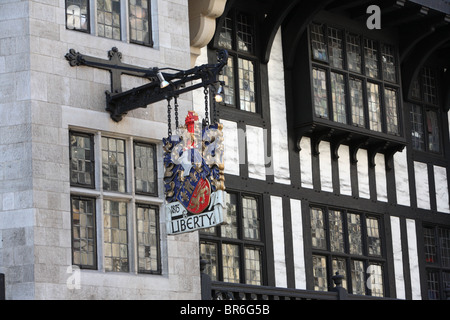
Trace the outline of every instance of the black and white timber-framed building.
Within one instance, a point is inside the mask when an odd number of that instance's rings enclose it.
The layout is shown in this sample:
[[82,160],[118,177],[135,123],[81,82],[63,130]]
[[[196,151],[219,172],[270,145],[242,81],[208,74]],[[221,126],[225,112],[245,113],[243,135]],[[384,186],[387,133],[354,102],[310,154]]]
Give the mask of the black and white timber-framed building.
[[[0,299],[327,299],[377,299],[444,300],[450,296],[450,138],[450,2],[443,0],[312,0],[100,0],[30,1],[5,0],[0,5]],[[147,84],[152,80],[141,73],[144,68],[165,67],[184,70],[199,65],[216,63],[219,49],[228,50],[228,62],[219,78],[224,84],[224,98],[208,116],[216,116],[223,125],[225,150],[226,225],[181,235],[167,235],[165,223],[163,150],[162,139],[167,133],[167,100],[130,112],[119,121],[112,120],[105,108],[105,91],[113,94]],[[188,110],[195,110],[201,119],[205,117],[203,89],[178,96],[179,117],[183,120]],[[67,61],[66,56],[80,52],[96,61],[96,69]],[[140,70],[115,73],[118,67]]]

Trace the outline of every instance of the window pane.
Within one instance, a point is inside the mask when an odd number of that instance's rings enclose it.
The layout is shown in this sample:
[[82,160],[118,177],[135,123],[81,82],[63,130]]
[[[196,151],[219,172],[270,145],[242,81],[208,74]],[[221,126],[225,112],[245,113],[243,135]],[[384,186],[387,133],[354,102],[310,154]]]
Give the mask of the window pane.
[[427,275],[428,295],[428,299],[433,300],[439,300],[440,298],[439,276],[439,272],[429,271],[428,270]]
[[450,229],[441,229],[440,227],[439,232],[439,244],[440,248],[441,264],[442,267],[450,267]]
[[412,135],[412,145],[414,149],[424,151],[425,149],[424,127],[423,126],[423,114],[422,107],[415,105],[411,105],[411,110],[410,114]]
[[425,228],[423,229],[424,235],[425,259],[426,263],[437,263],[437,257],[436,244],[435,233],[434,228]]
[[360,39],[359,35],[347,34],[347,56],[348,70],[354,72],[361,73],[361,54]]
[[233,31],[232,24],[232,20],[230,17],[226,17],[219,36],[218,46],[222,47],[226,49],[232,49],[232,37]]
[[224,66],[223,70],[221,75],[219,75],[219,80],[224,82],[224,103],[228,105],[235,105],[235,86],[234,65],[234,61],[233,57],[230,56],[228,59],[228,64]]
[[242,208],[243,214],[242,218],[244,237],[245,239],[260,240],[259,222],[258,209],[258,204],[256,198],[246,197],[242,197]]
[[439,126],[437,112],[432,110],[427,110],[426,115],[427,113],[427,123],[428,141],[428,145],[429,151],[436,152],[440,152],[440,143]]
[[240,109],[251,112],[256,112],[255,86],[255,76],[254,63],[249,60],[238,58],[239,74],[239,81]]
[[384,295],[383,273],[382,266],[377,264],[370,264],[367,273],[368,273],[368,277],[367,284],[369,287],[371,294],[371,296],[383,297]]
[[96,240],[95,217],[95,199],[88,199],[72,198],[71,201],[72,236],[72,259],[74,265],[76,265],[88,268],[96,268]]
[[365,295],[366,293],[365,289],[366,287],[365,274],[364,265],[363,261],[361,261],[353,260],[351,265],[351,269],[352,289],[352,294]]
[[312,244],[313,248],[323,249],[327,249],[326,243],[325,230],[325,226],[324,215],[322,209],[312,208],[311,209],[311,226]]
[[335,122],[343,123],[347,123],[346,108],[346,91],[344,77],[342,74],[334,73],[332,71],[331,76],[332,102],[333,106],[333,118]]
[[125,153],[125,141],[117,139],[111,138],[102,137],[102,165],[103,187],[104,190],[111,191],[126,192],[126,180]]
[[385,98],[386,116],[387,128],[387,132],[391,134],[399,134],[398,115],[398,99],[397,90],[386,88],[385,91]]
[[238,50],[246,52],[254,52],[254,37],[253,18],[250,16],[241,13],[237,13],[237,32]]
[[416,99],[418,100],[422,100],[421,97],[421,91],[420,84],[417,78],[413,80],[411,84],[412,88],[411,89],[411,96]]
[[324,70],[313,68],[313,80],[314,100],[315,116],[323,118],[328,118],[328,107],[327,86],[326,73]]
[[75,30],[88,31],[89,25],[89,17],[88,4],[88,0],[66,0],[66,27],[69,29]]
[[227,244],[223,244],[222,247],[223,271],[223,281],[225,282],[240,283],[240,261],[239,248],[237,245]]
[[246,284],[255,285],[262,285],[262,271],[261,250],[257,248],[245,248],[245,278]]
[[104,243],[105,271],[128,272],[129,268],[128,259],[127,219],[127,203],[123,202],[104,200],[104,230],[105,236]]
[[218,254],[217,245],[216,243],[208,242],[204,241],[206,242],[201,242],[200,247],[200,252],[201,258],[207,261],[206,267],[204,272],[210,276],[212,281],[218,281],[218,272],[217,274],[218,266]]
[[70,133],[70,154],[71,158],[70,169],[70,174],[71,184],[92,187],[94,186],[94,162],[93,149],[92,136],[88,135],[83,135],[74,133]]
[[331,252],[344,252],[344,234],[342,216],[341,212],[337,211],[329,210],[329,222],[330,238]]
[[138,260],[139,272],[160,272],[159,244],[159,224],[158,213],[155,208],[137,205],[136,211],[137,229]]
[[129,0],[129,12],[130,34],[130,38],[131,42],[133,42],[150,45],[152,44],[151,38],[150,15],[150,0]]
[[342,280],[342,287],[346,289],[348,289],[347,282],[347,273],[346,260],[342,258],[333,258],[332,265],[332,270],[333,277],[338,271],[339,275],[340,275],[344,277]]
[[349,245],[349,249],[351,254],[357,254],[362,255],[363,253],[362,247],[361,216],[357,214],[348,214],[347,217],[348,233]]
[[310,28],[311,46],[312,53],[312,57],[317,60],[328,61],[327,48],[325,41],[323,26],[321,25],[315,24],[311,24]]
[[221,232],[222,237],[227,238],[232,238],[237,239],[238,237],[237,211],[237,195],[235,194],[226,193],[226,207],[227,211],[225,215],[225,219],[227,224],[221,226]]
[[97,0],[97,16],[98,36],[103,37],[109,38],[117,40],[121,40],[120,27],[120,0]]
[[377,256],[381,256],[381,241],[379,233],[379,223],[377,219],[372,218],[368,218],[366,219],[367,229],[367,236],[368,254],[370,255]]
[[435,71],[430,68],[426,68],[426,66],[423,70],[422,76],[423,94],[424,102],[430,104],[437,105],[438,101],[437,100],[436,77],[434,72]]
[[370,130],[381,132],[382,131],[381,114],[380,98],[379,89],[379,85],[372,83],[367,82],[367,87],[368,103]]
[[134,148],[135,176],[135,188],[137,193],[157,194],[157,174],[155,164],[156,151],[154,145],[135,144]]
[[312,260],[313,268],[314,286],[314,290],[317,291],[328,291],[327,275],[326,258],[322,256],[317,256],[313,255]]
[[374,40],[364,39],[364,44],[365,44],[364,48],[365,60],[365,71],[367,76],[373,78],[378,78],[378,53],[377,44]]
[[364,105],[363,98],[362,81],[357,79],[350,79],[350,88],[352,117],[352,124],[361,127],[365,127]]
[[382,46],[382,56],[383,76],[384,80],[392,82],[396,82],[396,73],[395,52],[393,46],[392,46],[384,44]]
[[342,33],[340,30],[333,28],[329,27],[328,30],[328,41],[330,61],[331,66],[338,68],[343,69],[343,56]]

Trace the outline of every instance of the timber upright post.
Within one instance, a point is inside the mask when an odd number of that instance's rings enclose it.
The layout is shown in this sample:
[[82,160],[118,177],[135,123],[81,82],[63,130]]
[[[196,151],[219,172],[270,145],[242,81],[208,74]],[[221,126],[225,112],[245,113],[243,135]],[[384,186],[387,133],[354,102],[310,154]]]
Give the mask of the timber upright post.
[[6,299],[5,288],[5,275],[1,273],[0,274],[0,300],[4,300]]

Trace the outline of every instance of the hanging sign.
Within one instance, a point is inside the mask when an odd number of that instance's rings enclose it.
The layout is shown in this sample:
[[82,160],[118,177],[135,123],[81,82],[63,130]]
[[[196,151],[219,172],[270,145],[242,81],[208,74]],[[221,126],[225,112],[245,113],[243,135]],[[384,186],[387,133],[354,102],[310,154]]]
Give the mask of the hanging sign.
[[167,234],[176,234],[190,232],[219,225],[224,222],[223,211],[225,205],[224,201],[225,195],[223,153],[223,138],[222,125],[218,123],[201,125],[197,113],[189,111],[185,122],[185,126],[177,129],[177,134],[171,135],[163,140],[164,148],[164,165],[165,169],[164,180],[166,202]]

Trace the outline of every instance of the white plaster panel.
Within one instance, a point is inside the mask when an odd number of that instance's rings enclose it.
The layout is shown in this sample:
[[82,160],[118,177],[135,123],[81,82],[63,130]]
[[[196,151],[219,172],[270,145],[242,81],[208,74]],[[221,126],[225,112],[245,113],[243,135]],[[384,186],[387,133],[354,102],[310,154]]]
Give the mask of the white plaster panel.
[[391,221],[392,243],[393,249],[394,267],[396,290],[396,297],[399,299],[406,299],[405,290],[405,283],[403,271],[403,257],[401,239],[400,218],[391,216]]
[[246,126],[246,132],[248,156],[248,167],[249,177],[256,179],[265,180],[265,160],[264,129],[259,127],[251,126]]
[[304,254],[303,229],[302,223],[302,219],[301,200],[292,199],[290,200],[291,212],[291,217],[293,248],[294,271],[295,275],[295,289],[301,289],[306,290],[306,274]]
[[437,209],[439,212],[450,213],[449,202],[448,186],[447,175],[446,167],[434,166],[434,175],[435,181],[436,199]]
[[275,37],[271,53],[271,58],[268,64],[268,73],[270,96],[270,112],[271,124],[272,146],[272,163],[274,175],[274,182],[285,184],[290,184],[289,157],[288,147],[285,96],[285,90],[282,47],[281,34],[281,28]]
[[333,192],[332,176],[332,172],[331,155],[330,143],[325,141],[321,141],[319,145],[319,157],[320,173],[321,191]]
[[414,220],[408,219],[406,220],[407,232],[408,249],[409,257],[409,264],[411,280],[412,300],[421,300],[420,270],[419,269],[419,259],[418,255],[417,242],[416,225]]
[[224,145],[224,172],[228,174],[236,175],[240,175],[239,162],[239,151],[238,134],[237,123],[235,122],[224,120],[220,120],[223,125]]
[[340,194],[345,195],[352,196],[351,174],[350,163],[350,158],[349,147],[345,145],[341,145],[338,150],[338,157],[339,155],[338,164],[339,172],[340,190]]
[[275,277],[275,281],[276,287],[287,287],[287,277],[286,268],[284,231],[282,199],[281,197],[271,196],[271,205],[272,223],[273,245],[274,255]]
[[427,165],[428,164],[414,161],[414,165],[415,179],[416,188],[417,204],[418,208],[426,209],[430,209],[430,200],[429,187],[428,170]]
[[388,201],[387,194],[387,182],[386,178],[385,159],[384,155],[382,154],[377,153],[375,157],[375,176],[376,182],[377,200],[380,201],[386,202]]
[[394,167],[395,173],[396,191],[397,203],[401,205],[410,206],[409,180],[408,172],[407,159],[407,152],[406,148],[401,152],[397,152],[394,156]]
[[312,162],[311,140],[307,137],[303,137],[300,141],[300,147],[301,151],[299,153],[300,162],[301,178],[301,183],[302,187],[306,188],[313,189],[313,185]]
[[370,199],[369,175],[368,164],[368,155],[367,150],[363,149],[359,149],[357,153],[357,161],[358,159],[357,165],[358,179],[359,197],[363,198]]

